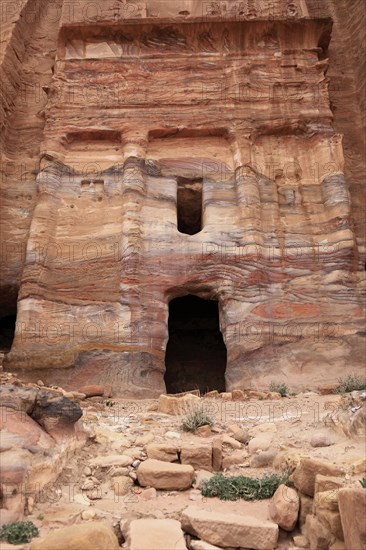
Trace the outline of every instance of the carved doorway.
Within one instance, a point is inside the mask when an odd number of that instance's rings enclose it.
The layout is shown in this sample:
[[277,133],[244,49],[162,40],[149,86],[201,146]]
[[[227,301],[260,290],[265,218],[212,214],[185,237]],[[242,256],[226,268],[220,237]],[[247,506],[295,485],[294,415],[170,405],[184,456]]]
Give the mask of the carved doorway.
[[227,356],[227,350],[219,326],[219,316],[218,301],[205,300],[196,296],[189,295],[174,299],[169,303],[169,339],[166,350],[165,364],[166,368],[165,381],[167,393],[177,393],[198,388],[202,394],[212,390],[225,391],[225,375]]

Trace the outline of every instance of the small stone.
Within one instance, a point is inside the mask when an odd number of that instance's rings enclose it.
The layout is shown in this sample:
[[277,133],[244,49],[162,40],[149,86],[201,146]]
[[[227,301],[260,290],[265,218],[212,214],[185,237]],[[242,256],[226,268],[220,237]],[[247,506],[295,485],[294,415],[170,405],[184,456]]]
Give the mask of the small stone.
[[38,380],[37,383],[38,386],[43,387],[45,385],[43,381],[42,380]]
[[204,397],[211,398],[218,398],[219,396],[219,392],[217,390],[213,390],[211,391],[207,393],[206,393]]
[[243,391],[239,389],[235,389],[231,391],[232,395],[232,400],[235,401],[243,401],[247,398],[246,397]]
[[83,470],[83,474],[87,476],[91,476],[92,475],[92,471],[90,467],[88,466],[86,466]]
[[312,435],[310,443],[311,446],[316,448],[319,447],[325,447],[333,445],[333,442],[331,438],[326,434],[319,432]]
[[97,514],[96,513],[95,509],[87,509],[89,510],[84,510],[81,514],[81,518],[86,521],[89,521],[95,519]]
[[220,398],[225,401],[229,401],[232,400],[232,393],[230,392],[223,392],[220,394]]
[[308,539],[303,535],[295,535],[293,538],[294,545],[300,548],[307,548],[309,545]]
[[222,464],[223,455],[222,450],[222,437],[215,437],[212,442],[212,467],[213,471],[217,472],[221,470]]
[[173,431],[169,431],[165,433],[165,437],[172,439],[179,439],[181,438],[181,434],[177,432]]
[[204,425],[202,426],[201,426],[195,430],[194,434],[201,437],[210,437],[212,434],[211,427],[208,425]]
[[265,399],[270,400],[281,400],[282,398],[281,394],[277,392],[268,392],[265,398]]
[[210,480],[213,475],[213,473],[205,470],[199,470],[195,472],[195,477],[193,485],[195,489],[202,489],[204,482]]
[[141,464],[141,460],[134,460],[132,464],[132,467],[136,469]]
[[231,437],[226,434],[225,433],[222,437],[222,443],[223,447],[227,446],[231,448],[232,449],[241,449],[242,447],[239,441],[238,441],[232,437]]
[[78,389],[78,393],[83,393],[88,398],[90,397],[103,396],[105,391],[105,386],[103,385],[85,385],[87,386],[83,386]]
[[81,489],[82,490],[88,491],[93,489],[97,486],[100,485],[100,482],[96,483],[91,479],[88,479],[82,484]]
[[256,453],[259,451],[266,451],[270,448],[273,438],[273,434],[271,433],[264,433],[255,437],[249,441],[248,445],[248,449],[251,454]]
[[232,438],[243,444],[247,444],[250,439],[250,437],[248,431],[244,429],[240,429],[233,433]]
[[130,477],[121,476],[112,478],[112,487],[115,495],[119,496],[123,496],[129,493],[134,485],[133,481]]
[[27,500],[27,509],[29,514],[32,514],[34,508],[34,504],[35,502],[33,497],[31,495]]

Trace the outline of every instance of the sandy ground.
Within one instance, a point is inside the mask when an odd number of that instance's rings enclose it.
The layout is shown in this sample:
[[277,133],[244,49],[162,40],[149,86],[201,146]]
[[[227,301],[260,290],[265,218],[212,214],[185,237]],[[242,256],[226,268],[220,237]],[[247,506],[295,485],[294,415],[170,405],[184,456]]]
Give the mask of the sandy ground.
[[[56,483],[41,492],[32,512],[28,517],[39,527],[41,536],[55,528],[84,521],[82,514],[91,514],[96,518],[105,519],[115,523],[122,519],[141,517],[180,519],[180,512],[193,504],[208,510],[252,515],[262,519],[269,519],[268,510],[269,501],[249,502],[245,501],[223,502],[216,498],[204,498],[197,489],[182,491],[158,491],[156,498],[144,501],[142,488],[136,486],[125,496],[116,496],[111,486],[111,472],[110,468],[89,470],[89,463],[93,458],[113,454],[131,453],[135,459],[145,452],[142,446],[136,447],[135,442],[138,437],[152,434],[156,443],[193,441],[199,443],[207,439],[181,431],[181,416],[170,416],[149,410],[158,401],[154,400],[133,401],[113,398],[114,406],[107,406],[102,398],[93,398],[80,402],[84,412],[84,425],[93,435],[82,449],[71,459]],[[249,429],[262,424],[275,424],[277,430],[271,448],[278,451],[291,448],[314,458],[325,459],[344,467],[344,484],[358,484],[359,475],[352,475],[352,464],[365,456],[365,441],[350,439],[335,430],[329,418],[339,409],[341,397],[337,395],[322,396],[309,391],[294,397],[284,398],[279,401],[256,400],[239,402],[202,398],[202,404],[205,410],[215,418],[214,434],[229,433],[229,426],[235,423]],[[249,460],[242,465],[231,467],[227,473],[261,477],[272,468],[249,468]],[[93,493],[94,498],[89,499],[80,488],[90,473],[101,483]],[[313,448],[310,444],[311,436],[317,432],[329,435],[333,444],[327,447]],[[278,548],[290,548],[294,546],[289,535],[281,533]],[[168,433],[173,431],[177,434],[177,438]]]

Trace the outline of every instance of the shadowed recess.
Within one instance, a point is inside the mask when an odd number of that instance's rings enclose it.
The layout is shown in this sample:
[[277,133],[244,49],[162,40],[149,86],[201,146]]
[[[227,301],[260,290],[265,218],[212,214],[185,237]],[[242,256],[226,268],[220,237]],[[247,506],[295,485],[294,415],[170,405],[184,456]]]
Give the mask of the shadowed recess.
[[184,234],[193,235],[201,231],[202,227],[202,178],[190,180],[182,177],[177,177],[177,227],[179,232]]
[[183,297],[174,299],[169,303],[169,340],[167,346],[165,363],[166,367],[165,382],[168,393],[177,393],[198,388],[203,393],[213,390],[225,391],[225,374],[227,355],[226,347],[219,326],[219,318],[218,301],[207,300],[191,295]]
[[15,332],[16,318],[16,314],[12,315],[6,315],[0,319],[0,351],[10,351],[14,337]]

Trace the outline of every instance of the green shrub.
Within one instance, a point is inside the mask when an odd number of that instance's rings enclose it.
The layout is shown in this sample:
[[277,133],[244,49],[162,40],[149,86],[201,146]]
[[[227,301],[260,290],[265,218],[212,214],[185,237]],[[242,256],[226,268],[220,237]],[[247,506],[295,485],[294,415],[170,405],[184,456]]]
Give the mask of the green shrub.
[[7,524],[3,526],[0,532],[0,539],[5,540],[9,543],[14,545],[19,544],[27,543],[31,541],[33,537],[40,535],[38,529],[33,522],[29,521],[19,521],[13,523]]
[[363,488],[366,488],[366,478],[361,479],[363,480],[359,480],[360,483]]
[[284,383],[279,383],[272,381],[269,388],[271,392],[276,392],[280,394],[282,398],[283,397],[286,397],[288,394],[288,388],[286,384]]
[[359,391],[366,390],[366,377],[362,377],[355,374],[350,374],[345,377],[338,379],[338,386],[333,393],[346,393],[354,391]]
[[183,420],[181,426],[184,431],[193,432],[198,428],[202,426],[207,425],[212,426],[214,423],[213,419],[204,412],[202,408],[196,408],[189,413]]
[[241,499],[248,500],[258,500],[271,498],[280,484],[287,483],[288,479],[288,472],[280,475],[276,474],[268,474],[262,478],[251,478],[243,476],[227,477],[220,473],[215,474],[212,478],[204,482],[201,492],[203,496],[210,497],[218,497],[222,500],[237,500]]

